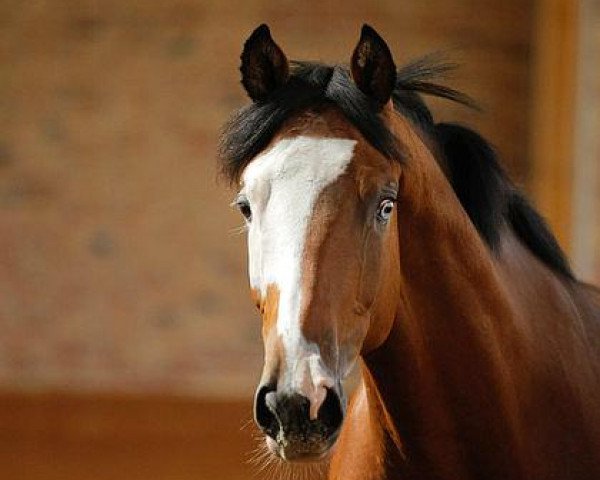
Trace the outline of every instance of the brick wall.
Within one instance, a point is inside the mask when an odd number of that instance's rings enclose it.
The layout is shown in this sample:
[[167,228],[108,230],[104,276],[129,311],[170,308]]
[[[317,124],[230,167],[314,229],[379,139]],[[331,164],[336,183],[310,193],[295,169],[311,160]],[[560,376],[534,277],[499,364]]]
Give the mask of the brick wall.
[[[592,0],[593,10],[593,23],[594,27],[591,29],[592,41],[593,68],[591,74],[595,80],[595,86],[592,98],[587,108],[594,111],[595,126],[597,127],[596,132],[600,129],[600,2],[596,0]],[[595,237],[596,241],[595,256],[595,274],[593,278],[597,285],[600,285],[600,140],[597,135],[594,138],[595,151],[596,181],[596,196],[595,209],[593,206],[591,211],[595,212],[595,222],[596,228]]]
[[465,66],[451,82],[480,100],[487,113],[479,114],[434,102],[441,118],[463,120],[480,128],[499,147],[514,174],[522,180],[526,173],[530,2],[478,0],[379,1],[234,2],[206,1],[143,2],[123,1],[0,2],[0,332],[0,388],[179,392],[247,396],[258,377],[261,360],[259,326],[246,292],[244,237],[234,233],[240,220],[228,207],[233,193],[215,182],[215,148],[219,127],[232,111],[246,101],[238,84],[238,59],[242,41],[256,25],[265,20],[290,57],[347,61],[363,21],[373,24],[392,45],[398,63],[431,50],[447,50]]

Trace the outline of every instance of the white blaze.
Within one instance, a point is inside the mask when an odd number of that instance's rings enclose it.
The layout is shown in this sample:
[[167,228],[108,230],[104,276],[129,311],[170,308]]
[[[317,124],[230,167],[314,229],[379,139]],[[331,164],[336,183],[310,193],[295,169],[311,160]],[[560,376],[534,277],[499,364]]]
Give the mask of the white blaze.
[[317,345],[308,345],[302,336],[300,326],[302,266],[305,241],[314,206],[321,192],[344,173],[352,158],[356,140],[299,136],[281,140],[270,149],[252,161],[243,174],[243,193],[248,198],[252,211],[252,218],[248,232],[250,285],[264,296],[269,285],[274,284],[279,292],[279,303],[277,319],[277,330],[283,341],[288,368],[292,368],[292,387],[299,389],[311,400],[311,416],[316,416],[316,411],[324,399],[324,386],[332,387],[330,376],[324,371]]

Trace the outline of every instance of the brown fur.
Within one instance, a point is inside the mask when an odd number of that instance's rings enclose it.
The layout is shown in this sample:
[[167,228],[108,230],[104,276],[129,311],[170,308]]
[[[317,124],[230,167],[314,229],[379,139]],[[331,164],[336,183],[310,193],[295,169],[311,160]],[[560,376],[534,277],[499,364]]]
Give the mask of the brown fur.
[[[580,308],[586,294],[576,285],[557,278],[506,230],[499,258],[493,257],[468,221],[445,178],[428,150],[400,118],[393,123],[411,155],[402,173],[397,242],[401,253],[397,272],[403,282],[391,333],[381,347],[365,355],[364,385],[358,395],[365,397],[353,406],[330,471],[330,479],[458,478],[513,479],[536,478],[587,479],[600,478],[600,390],[598,382],[598,310],[587,306],[588,315]],[[403,443],[400,451],[389,432],[397,431]],[[352,453],[360,445],[369,452],[358,459]],[[390,319],[374,318],[373,323],[388,323]],[[366,427],[377,440],[367,441]],[[381,466],[383,457],[386,468],[380,474]]]
[[[333,351],[343,346],[348,359],[362,352],[362,383],[354,397],[331,460],[329,479],[562,479],[600,479],[599,303],[597,294],[573,282],[559,278],[529,252],[506,227],[499,253],[494,257],[471,224],[434,157],[407,122],[387,109],[388,120],[409,156],[403,167],[384,159],[336,112],[328,109],[303,115],[288,124],[276,139],[297,134],[351,138],[359,141],[350,170],[321,194],[310,223],[303,266],[303,289],[307,293],[300,318],[305,338],[318,344],[329,367],[335,371]],[[390,182],[400,186],[394,219],[379,238],[364,221],[371,194]],[[272,290],[261,303],[267,360],[278,346],[273,334],[278,294]],[[276,369],[274,363],[264,371]]]

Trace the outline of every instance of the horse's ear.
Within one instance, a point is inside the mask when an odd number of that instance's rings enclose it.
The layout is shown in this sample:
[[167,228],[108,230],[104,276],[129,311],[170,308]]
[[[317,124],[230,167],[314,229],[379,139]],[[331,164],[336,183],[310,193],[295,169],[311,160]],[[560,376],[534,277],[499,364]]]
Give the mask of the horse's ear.
[[351,57],[351,76],[358,87],[364,94],[373,99],[383,107],[390,99],[395,86],[396,78],[396,67],[392,55],[388,46],[381,36],[371,27],[366,24],[362,27],[360,39]]
[[287,58],[281,49],[272,39],[269,28],[265,23],[256,28],[246,41],[241,56],[241,65],[242,83],[250,98],[255,101],[263,100],[272,92],[287,82],[289,74],[289,67]]

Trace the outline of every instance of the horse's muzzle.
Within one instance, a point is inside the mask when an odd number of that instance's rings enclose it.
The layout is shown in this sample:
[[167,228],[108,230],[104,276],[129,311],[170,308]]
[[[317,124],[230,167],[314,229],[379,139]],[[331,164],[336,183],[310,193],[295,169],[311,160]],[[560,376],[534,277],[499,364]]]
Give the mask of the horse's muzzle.
[[295,392],[277,392],[275,388],[265,384],[257,390],[255,401],[255,421],[260,428],[267,436],[267,444],[270,450],[275,454],[286,460],[293,461],[315,461],[324,457],[336,440],[340,430],[344,415],[343,403],[339,394],[333,389],[328,388],[326,398],[320,407],[316,419],[310,419],[310,401],[305,397]]

